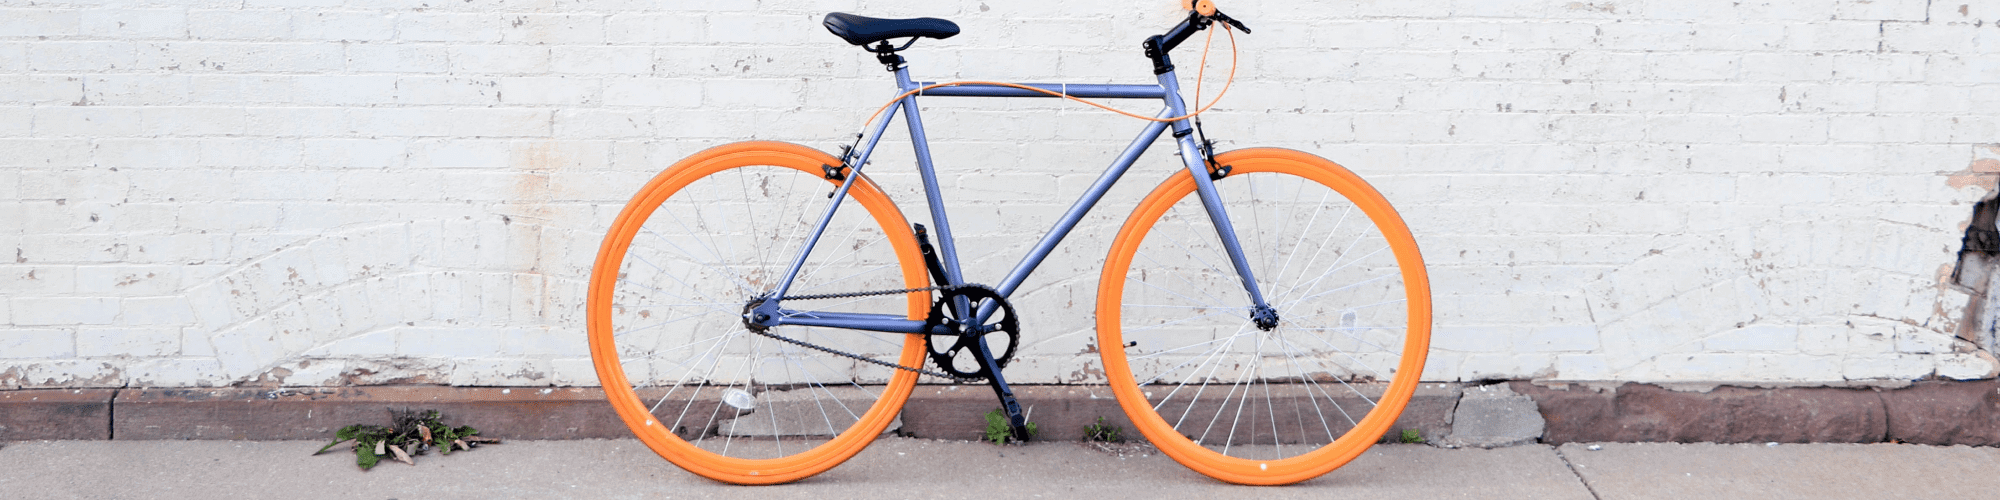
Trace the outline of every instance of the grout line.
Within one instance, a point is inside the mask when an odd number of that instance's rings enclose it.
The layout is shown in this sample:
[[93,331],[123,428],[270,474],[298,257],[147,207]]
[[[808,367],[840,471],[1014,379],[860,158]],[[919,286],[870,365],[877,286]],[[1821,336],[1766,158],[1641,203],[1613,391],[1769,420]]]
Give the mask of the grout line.
[[1593,499],[1601,500],[1602,496],[1597,493],[1585,477],[1584,478],[1563,452],[1560,447],[1562,445],[1555,445],[1554,450],[1557,456],[1589,493]]

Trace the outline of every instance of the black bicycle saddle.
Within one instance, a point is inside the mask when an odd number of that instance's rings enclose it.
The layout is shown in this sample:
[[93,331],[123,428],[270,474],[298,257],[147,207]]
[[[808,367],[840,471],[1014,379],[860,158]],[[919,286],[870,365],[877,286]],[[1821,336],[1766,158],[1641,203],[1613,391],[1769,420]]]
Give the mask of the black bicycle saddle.
[[836,12],[826,15],[823,24],[829,31],[854,45],[861,46],[893,38],[912,37],[925,37],[937,39],[949,38],[959,33],[959,27],[951,21],[935,18],[893,19],[881,19]]

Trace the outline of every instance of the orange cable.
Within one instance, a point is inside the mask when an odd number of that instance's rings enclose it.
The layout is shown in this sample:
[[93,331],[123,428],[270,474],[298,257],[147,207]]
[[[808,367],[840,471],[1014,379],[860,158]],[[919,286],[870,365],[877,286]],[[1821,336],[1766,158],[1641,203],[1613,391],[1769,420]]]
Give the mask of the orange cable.
[[[969,85],[987,85],[1008,87],[1038,92],[1086,104],[1119,114],[1138,119],[1159,122],[1171,122],[1190,118],[1205,112],[1221,100],[1232,84],[1237,65],[1237,47],[1234,41],[1233,31],[1225,24],[1217,22],[1218,26],[1229,33],[1232,60],[1229,72],[1222,89],[1208,105],[1200,107],[1196,111],[1179,117],[1157,118],[1140,115],[1113,108],[1096,102],[1071,96],[1064,93],[1012,83],[988,81],[964,81],[940,83],[924,86],[901,94],[890,100],[875,111],[863,125],[863,131],[887,109],[908,96],[935,88]],[[1205,45],[1200,69],[1197,76],[1197,85],[1195,97],[1198,105],[1202,81],[1205,77],[1206,60],[1212,40],[1213,31],[1210,31]]]

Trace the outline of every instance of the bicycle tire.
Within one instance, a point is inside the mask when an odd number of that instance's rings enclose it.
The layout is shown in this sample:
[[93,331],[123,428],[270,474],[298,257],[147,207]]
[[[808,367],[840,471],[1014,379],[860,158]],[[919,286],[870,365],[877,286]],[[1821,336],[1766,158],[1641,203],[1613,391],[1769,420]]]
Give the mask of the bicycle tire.
[[1317,477],[1345,464],[1376,443],[1395,421],[1417,387],[1428,349],[1431,309],[1428,280],[1417,245],[1400,216],[1373,187],[1340,165],[1307,153],[1282,149],[1247,149],[1219,155],[1216,162],[1231,169],[1216,184],[1259,284],[1282,320],[1268,332],[1254,325],[1248,296],[1195,192],[1196,182],[1184,169],[1168,178],[1140,203],[1116,236],[1101,277],[1097,308],[1099,352],[1113,392],[1136,428],[1161,451],[1191,469],[1225,482],[1264,485],[1288,484]]
[[[744,142],[715,147],[690,156],[659,173],[626,204],[602,242],[588,288],[587,319],[591,357],[608,400],[631,431],[653,451],[692,473],[740,485],[790,482],[830,469],[866,447],[895,420],[918,375],[803,347],[749,331],[741,317],[746,303],[775,287],[806,234],[817,224],[837,180],[827,179],[826,165],[842,165],[838,159],[799,145],[774,142]],[[857,180],[788,295],[927,287],[929,283],[919,249],[899,208],[865,175]],[[779,326],[770,333],[913,367],[925,361],[921,336]],[[815,302],[815,310],[899,314],[921,321],[930,307],[928,291]]]

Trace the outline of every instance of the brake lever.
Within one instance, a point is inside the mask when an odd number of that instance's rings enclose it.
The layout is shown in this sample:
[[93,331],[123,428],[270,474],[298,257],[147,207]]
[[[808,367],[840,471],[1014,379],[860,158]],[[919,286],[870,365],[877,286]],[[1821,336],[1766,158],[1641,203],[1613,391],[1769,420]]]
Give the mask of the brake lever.
[[1239,21],[1230,17],[1219,10],[1209,17],[1212,19],[1222,21],[1247,34],[1253,31]]

